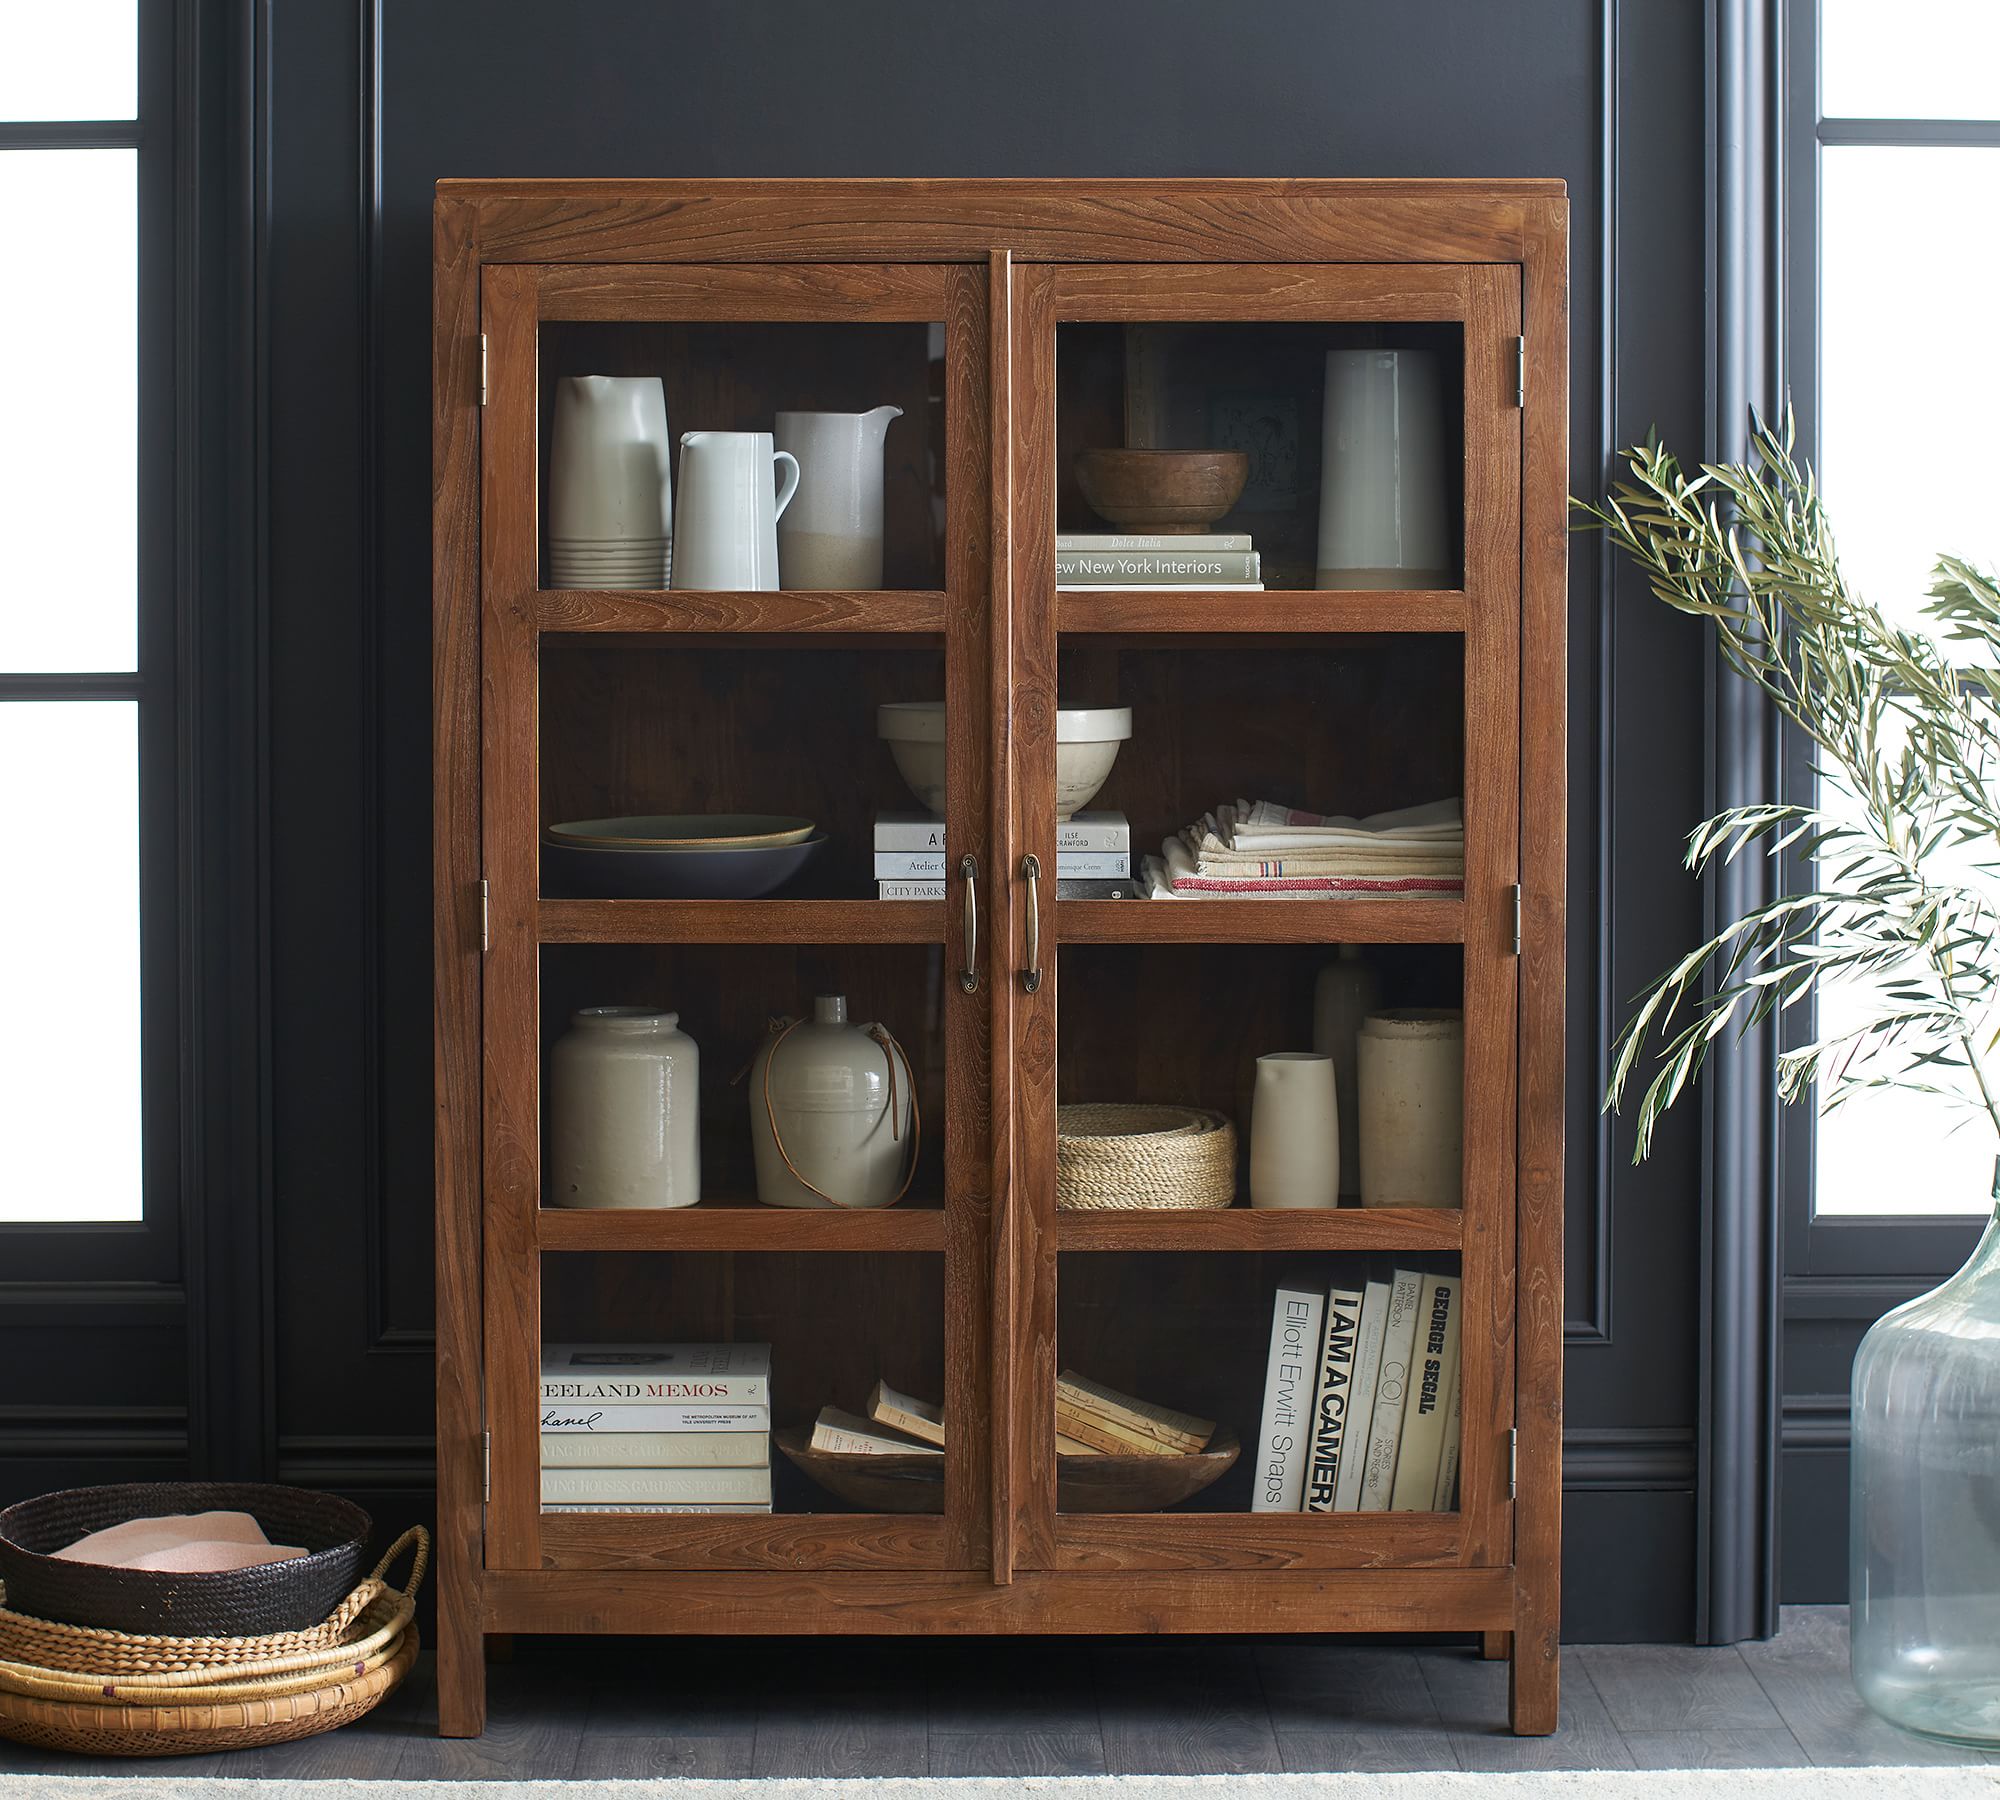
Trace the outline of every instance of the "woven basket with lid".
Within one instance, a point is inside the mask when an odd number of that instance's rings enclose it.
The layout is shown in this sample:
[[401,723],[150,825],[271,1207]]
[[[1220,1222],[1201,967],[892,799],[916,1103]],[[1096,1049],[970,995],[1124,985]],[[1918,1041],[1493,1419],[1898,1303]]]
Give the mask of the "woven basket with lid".
[[1091,1102],[1058,1107],[1057,1208],[1064,1210],[1217,1210],[1233,1205],[1236,1185],[1236,1132],[1227,1117],[1208,1110],[1168,1104]]

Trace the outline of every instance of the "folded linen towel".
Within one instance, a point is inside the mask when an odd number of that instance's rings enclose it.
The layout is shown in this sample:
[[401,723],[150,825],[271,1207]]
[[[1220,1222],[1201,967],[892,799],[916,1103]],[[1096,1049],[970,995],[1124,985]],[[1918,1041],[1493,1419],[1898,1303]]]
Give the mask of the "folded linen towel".
[[1413,895],[1456,895],[1463,891],[1462,874],[1381,876],[1325,874],[1254,877],[1209,873],[1199,868],[1179,840],[1167,840],[1162,856],[1143,859],[1140,890],[1150,899],[1219,898],[1281,899]]
[[216,1572],[297,1559],[310,1553],[300,1546],[273,1545],[253,1516],[240,1511],[215,1511],[134,1519],[91,1533],[53,1554],[58,1559],[113,1567],[181,1572]]
[[1284,807],[1269,801],[1251,802],[1242,799],[1209,815],[1227,828],[1227,837],[1240,847],[1250,847],[1249,840],[1268,841],[1271,845],[1303,843],[1352,844],[1383,847],[1440,842],[1463,842],[1462,803],[1455,797],[1422,806],[1381,813],[1360,819],[1342,815],[1324,815]]

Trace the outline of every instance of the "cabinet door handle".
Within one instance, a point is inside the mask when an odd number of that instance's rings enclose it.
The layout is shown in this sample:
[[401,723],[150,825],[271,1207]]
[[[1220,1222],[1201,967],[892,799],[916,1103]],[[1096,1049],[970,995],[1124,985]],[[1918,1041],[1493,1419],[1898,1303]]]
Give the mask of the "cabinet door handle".
[[1021,872],[1026,886],[1025,945],[1027,966],[1020,972],[1023,991],[1030,994],[1037,992],[1041,983],[1039,907],[1039,888],[1040,866],[1038,858],[1030,852],[1022,857]]
[[976,858],[969,853],[961,858],[959,871],[963,881],[963,932],[965,943],[965,965],[958,974],[962,990],[969,994],[975,992],[978,986],[978,916],[976,895],[978,870]]

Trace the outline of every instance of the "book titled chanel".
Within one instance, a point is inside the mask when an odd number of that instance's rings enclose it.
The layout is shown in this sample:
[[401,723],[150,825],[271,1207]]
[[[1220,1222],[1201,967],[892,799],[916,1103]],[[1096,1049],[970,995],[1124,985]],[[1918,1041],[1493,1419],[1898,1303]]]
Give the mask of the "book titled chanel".
[[[544,1402],[590,1402],[602,1405],[732,1404],[765,1406],[769,1403],[770,1349],[767,1344],[556,1345],[545,1347],[541,1370],[540,1399]],[[664,1421],[641,1428],[674,1429]]]

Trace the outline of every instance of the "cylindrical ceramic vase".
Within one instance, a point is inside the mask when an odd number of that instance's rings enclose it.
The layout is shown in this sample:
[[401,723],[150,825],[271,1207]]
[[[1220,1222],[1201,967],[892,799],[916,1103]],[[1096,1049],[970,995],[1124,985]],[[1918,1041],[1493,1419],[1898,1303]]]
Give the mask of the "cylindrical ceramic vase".
[[1364,1206],[1458,1207],[1462,1202],[1464,1025],[1461,1011],[1414,1009],[1374,1014],[1363,1023],[1358,1042],[1358,1093],[1361,1199]]
[[1250,1187],[1252,1207],[1294,1209],[1332,1208],[1338,1205],[1340,1138],[1334,1067],[1331,1057],[1312,1052],[1277,1052],[1258,1057],[1251,1124]]
[[558,1207],[646,1209],[691,1206],[699,1201],[699,1053],[694,1040],[676,1029],[678,1015],[633,1007],[585,1007],[572,1016],[571,1028],[552,1048],[549,1067],[548,1200]]

